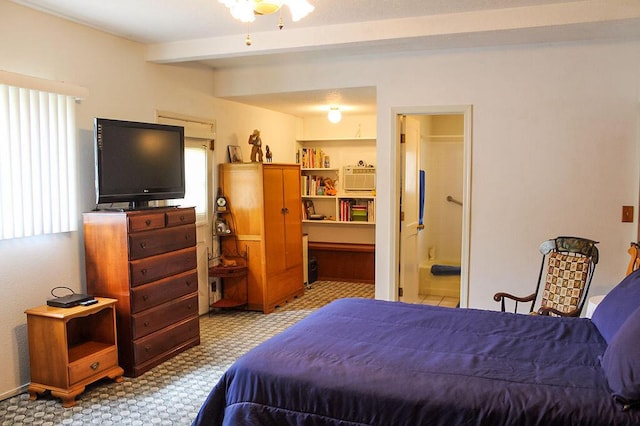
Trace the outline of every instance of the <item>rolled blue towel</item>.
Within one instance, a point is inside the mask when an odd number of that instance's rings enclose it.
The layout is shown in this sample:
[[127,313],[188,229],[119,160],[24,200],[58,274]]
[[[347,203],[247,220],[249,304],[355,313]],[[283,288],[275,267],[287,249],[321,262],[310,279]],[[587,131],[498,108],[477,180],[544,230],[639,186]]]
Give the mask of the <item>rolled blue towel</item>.
[[459,266],[443,265],[436,264],[431,266],[431,273],[434,275],[460,275],[461,271],[461,267]]

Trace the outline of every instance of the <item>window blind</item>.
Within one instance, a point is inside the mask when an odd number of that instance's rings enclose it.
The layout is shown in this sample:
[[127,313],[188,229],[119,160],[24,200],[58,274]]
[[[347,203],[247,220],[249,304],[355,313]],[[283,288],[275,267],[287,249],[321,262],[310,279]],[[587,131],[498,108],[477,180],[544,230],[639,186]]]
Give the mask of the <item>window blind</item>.
[[0,84],[0,239],[6,239],[73,231],[77,230],[77,207],[75,97],[70,96]]

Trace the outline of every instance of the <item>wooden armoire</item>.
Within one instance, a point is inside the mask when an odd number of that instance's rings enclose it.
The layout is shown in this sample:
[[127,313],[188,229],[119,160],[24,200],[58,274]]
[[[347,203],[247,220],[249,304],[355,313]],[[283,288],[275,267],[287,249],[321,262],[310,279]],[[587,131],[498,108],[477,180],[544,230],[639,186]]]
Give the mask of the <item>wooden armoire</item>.
[[220,165],[220,186],[228,201],[235,218],[237,239],[241,251],[247,250],[249,271],[248,294],[248,309],[270,313],[278,306],[304,293],[303,279],[302,226],[302,214],[299,165],[268,163],[232,163]]

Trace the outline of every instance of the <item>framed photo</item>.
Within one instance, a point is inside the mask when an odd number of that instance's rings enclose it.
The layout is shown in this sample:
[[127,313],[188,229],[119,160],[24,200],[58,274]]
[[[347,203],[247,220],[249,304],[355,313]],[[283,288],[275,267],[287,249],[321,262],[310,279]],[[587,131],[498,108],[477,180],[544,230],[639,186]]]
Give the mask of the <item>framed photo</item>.
[[303,202],[304,206],[305,214],[306,212],[306,217],[310,219],[311,215],[315,215],[315,211],[314,204],[312,200],[304,200]]
[[229,162],[232,163],[241,163],[243,162],[241,149],[240,150],[240,146],[234,145],[228,145]]

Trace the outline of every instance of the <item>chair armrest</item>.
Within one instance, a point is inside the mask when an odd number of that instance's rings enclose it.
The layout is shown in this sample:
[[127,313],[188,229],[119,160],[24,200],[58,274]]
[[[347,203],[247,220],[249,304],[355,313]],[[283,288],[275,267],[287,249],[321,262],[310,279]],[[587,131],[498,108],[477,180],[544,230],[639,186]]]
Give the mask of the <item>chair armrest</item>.
[[501,292],[497,292],[493,297],[496,302],[500,302],[501,301],[505,298],[520,302],[529,302],[534,300],[535,298],[535,293],[522,297],[512,295],[508,293]]
[[[518,309],[518,302],[532,302],[532,304],[536,297],[535,293],[523,297],[515,296],[509,293],[499,292],[493,296],[494,300],[501,303],[501,311],[504,312],[506,311],[505,306],[505,299],[510,299],[515,301],[514,313],[517,313]],[[529,309],[533,309],[533,305],[532,307]]]
[[564,312],[559,311],[556,309],[548,307],[542,307],[538,309],[537,313],[538,315],[549,316],[550,313],[552,313],[559,316],[566,317],[577,317],[581,314],[579,309],[575,309],[572,311],[566,313]]

